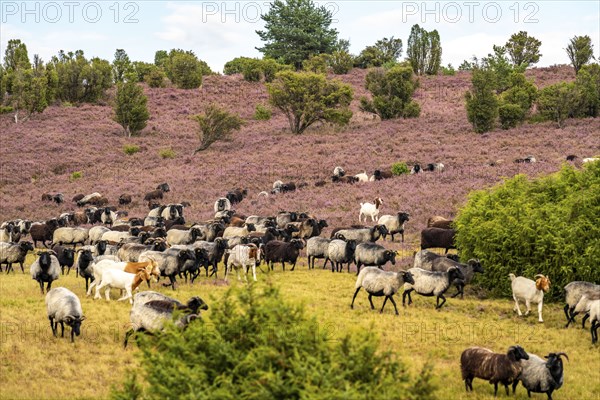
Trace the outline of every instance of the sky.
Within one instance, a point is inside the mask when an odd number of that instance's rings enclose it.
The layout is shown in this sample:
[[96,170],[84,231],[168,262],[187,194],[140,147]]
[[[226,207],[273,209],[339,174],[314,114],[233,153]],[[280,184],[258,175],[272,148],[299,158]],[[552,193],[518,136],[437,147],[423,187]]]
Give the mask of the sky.
[[[260,57],[261,53],[254,48],[263,45],[255,31],[264,28],[260,15],[269,11],[269,1],[72,1],[0,1],[0,56],[3,57],[8,39],[21,39],[27,46],[30,58],[38,53],[46,62],[60,50],[71,51],[82,49],[87,57],[99,57],[112,61],[117,48],[125,49],[132,61],[153,62],[155,51],[176,48],[194,51],[197,56],[208,63],[214,71],[222,71],[225,62],[239,56]],[[323,1],[314,3],[325,7],[332,12],[334,21],[332,27],[338,30],[340,38],[349,39],[351,53],[358,54],[365,47],[384,37],[402,38],[404,58],[411,27],[416,23],[428,30],[437,29],[441,38],[443,65],[450,63],[456,67],[473,56],[483,57],[492,52],[492,46],[506,43],[511,34],[522,30],[542,41],[540,67],[558,64],[569,64],[569,60],[564,49],[572,36],[591,36],[596,57],[600,59],[600,1],[379,1],[363,0],[359,1]]]

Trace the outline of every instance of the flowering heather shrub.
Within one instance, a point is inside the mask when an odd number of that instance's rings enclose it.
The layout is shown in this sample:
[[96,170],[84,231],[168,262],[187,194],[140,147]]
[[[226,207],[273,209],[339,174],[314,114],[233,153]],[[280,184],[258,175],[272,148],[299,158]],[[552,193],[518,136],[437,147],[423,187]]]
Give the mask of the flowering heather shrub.
[[408,174],[410,171],[406,163],[402,162],[399,162],[392,164],[391,169],[392,174],[398,176],[404,174]]
[[597,267],[600,256],[600,222],[598,212],[598,205],[600,201],[600,162],[587,164],[581,171],[566,165],[557,173],[531,180],[524,175],[518,175],[490,189],[479,190],[470,194],[468,201],[461,209],[455,221],[458,231],[456,242],[463,259],[479,258],[487,271],[477,278],[477,282],[498,296],[510,295],[510,280],[506,277],[511,273],[531,278],[540,273],[549,276],[555,289],[550,292],[552,297],[559,298],[563,295],[560,289],[570,282],[580,280],[595,282],[600,281],[600,272]]

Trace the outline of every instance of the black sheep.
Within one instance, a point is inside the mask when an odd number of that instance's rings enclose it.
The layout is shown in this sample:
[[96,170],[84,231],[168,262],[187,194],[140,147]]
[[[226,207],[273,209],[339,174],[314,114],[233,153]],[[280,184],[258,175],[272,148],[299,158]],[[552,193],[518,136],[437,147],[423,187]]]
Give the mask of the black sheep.
[[61,272],[64,276],[65,267],[67,267],[67,275],[69,274],[70,270],[74,264],[75,254],[74,249],[65,247],[60,245],[56,245],[51,248],[55,252],[60,264]]
[[430,228],[426,228],[421,231],[421,249],[436,248],[444,248],[446,254],[449,249],[456,249],[455,245],[454,240],[456,232],[454,229]]
[[264,246],[264,259],[269,264],[272,271],[274,262],[281,262],[283,270],[285,271],[285,262],[288,262],[292,264],[292,271],[294,270],[300,251],[304,246],[303,240],[294,239],[289,242],[284,242],[277,240],[271,241]]

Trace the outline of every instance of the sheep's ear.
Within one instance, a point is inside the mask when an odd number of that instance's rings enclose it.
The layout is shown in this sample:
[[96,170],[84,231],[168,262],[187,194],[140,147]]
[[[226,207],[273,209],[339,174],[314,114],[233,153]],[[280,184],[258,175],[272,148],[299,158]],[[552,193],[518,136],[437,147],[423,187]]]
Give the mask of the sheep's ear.
[[73,321],[73,317],[71,316],[67,316],[65,317],[65,321],[67,324],[71,324]]

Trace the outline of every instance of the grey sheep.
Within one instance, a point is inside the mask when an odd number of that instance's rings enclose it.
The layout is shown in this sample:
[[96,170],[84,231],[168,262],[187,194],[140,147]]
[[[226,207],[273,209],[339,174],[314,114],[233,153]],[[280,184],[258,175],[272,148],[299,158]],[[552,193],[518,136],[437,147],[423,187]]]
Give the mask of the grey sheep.
[[[306,248],[308,267],[314,269],[314,265],[315,259],[327,259],[328,255],[328,249],[331,239],[324,238],[316,236],[318,237],[312,237],[307,240]],[[323,266],[325,269],[326,263]]]
[[428,270],[432,270],[433,264],[433,260],[441,257],[444,258],[444,257],[458,262],[460,260],[456,254],[452,254],[440,255],[435,253],[428,250],[421,250],[415,254],[413,268],[420,268]]
[[276,224],[278,228],[283,229],[290,223],[292,222],[296,222],[298,219],[298,214],[295,212],[288,212],[282,211],[277,214],[275,220],[276,218]]
[[201,234],[197,240],[204,240],[210,242],[214,242],[219,235],[223,234],[225,229],[225,225],[221,222],[210,222],[210,223],[198,225],[198,224],[193,225],[192,228],[196,228],[200,229]]
[[198,241],[193,244],[194,247],[198,247],[204,249],[207,254],[207,260],[204,265],[206,271],[206,275],[208,278],[208,267],[212,265],[212,268],[210,276],[215,275],[215,278],[217,278],[217,265],[222,259],[226,249],[228,248],[228,240],[221,238],[216,238],[214,242],[202,241]]
[[93,245],[95,244],[102,239],[103,234],[107,232],[111,231],[111,229],[104,226],[94,226],[89,229],[88,234],[88,239],[90,244]]
[[[418,268],[412,268],[408,270],[412,275],[415,282],[412,284],[407,283],[404,287],[403,300],[403,307],[407,296],[409,300],[409,305],[412,303],[411,292],[414,291],[423,296],[436,296],[436,309],[440,309],[446,301],[444,294],[455,279],[464,279],[462,272],[456,267],[450,267],[447,272],[428,271]],[[440,298],[442,301],[440,304]]]
[[51,289],[52,282],[59,278],[61,271],[60,264],[54,252],[50,250],[48,251],[38,252],[38,258],[30,265],[30,272],[33,280],[38,281],[42,294],[44,294],[44,290],[43,283],[46,282],[47,284],[46,292]]
[[343,229],[336,232],[334,236],[336,238],[342,236],[347,240],[353,240],[357,243],[370,242],[375,242],[384,235],[389,233],[385,225],[376,225],[370,228],[348,229]]
[[88,230],[89,229],[85,228],[62,227],[55,230],[53,234],[53,238],[52,243],[61,245],[72,244],[74,248],[78,244],[84,245],[88,238]]
[[51,328],[54,336],[57,337],[57,327],[59,322],[61,325],[61,337],[64,337],[64,323],[71,328],[71,342],[74,343],[74,336],[79,336],[81,324],[85,317],[83,313],[79,298],[71,291],[63,287],[59,287],[48,291],[45,300],[47,307],[47,313]]
[[245,224],[245,226],[243,227],[234,227],[230,226],[225,229],[223,234],[223,238],[229,238],[238,236],[241,237],[247,236],[250,232],[252,232],[256,230],[254,225],[252,224]]
[[341,272],[343,268],[343,264],[347,262],[348,268],[348,273],[350,270],[350,265],[354,259],[354,255],[356,247],[356,240],[349,240],[347,241],[339,239],[333,239],[329,244],[328,248],[327,257],[325,263],[327,265],[327,261],[331,261],[332,265],[332,272],[334,272],[334,265],[335,267],[335,271]]
[[357,295],[362,287],[368,294],[368,298],[372,309],[375,308],[372,301],[372,296],[385,296],[385,298],[380,313],[382,313],[388,298],[394,306],[396,315],[400,315],[393,297],[398,291],[401,286],[406,283],[415,283],[411,273],[402,271],[398,272],[383,271],[376,267],[365,267],[358,275],[355,286],[355,292],[352,300],[351,307],[353,309],[354,302]]
[[600,292],[600,285],[595,284],[590,282],[580,281],[575,281],[568,284],[564,287],[565,295],[565,301],[564,312],[567,319],[567,323],[565,327],[568,327],[571,322],[574,322],[574,310],[581,297],[588,292]]
[[453,282],[453,284],[457,289],[457,293],[451,296],[453,298],[460,294],[462,300],[464,293],[464,286],[471,283],[475,273],[483,273],[484,271],[479,260],[477,259],[469,259],[466,264],[463,264],[446,257],[439,257],[433,260],[431,270],[444,272],[449,270],[451,267],[455,267],[459,268],[465,279],[458,279]]
[[202,233],[200,229],[201,228],[193,227],[188,230],[171,229],[167,233],[167,243],[172,246],[173,245],[185,245],[189,244],[194,243],[197,239],[202,238]]
[[513,381],[513,396],[519,381],[527,389],[528,397],[531,397],[531,392],[538,393],[547,393],[548,400],[552,400],[552,392],[562,387],[564,379],[563,374],[563,364],[561,356],[564,356],[568,360],[567,354],[563,352],[551,353],[546,356],[547,361],[536,355],[529,353],[529,359],[525,360],[520,360],[522,371],[518,378]]
[[173,290],[175,290],[176,276],[182,271],[184,263],[188,260],[195,260],[195,256],[194,252],[188,249],[169,249],[163,252],[151,251],[146,251],[141,254],[140,253],[139,262],[143,262],[152,259],[156,261],[160,270],[162,276],[168,277],[170,282],[169,284],[162,284],[165,286],[171,286]]
[[[391,240],[394,241],[394,234],[401,234],[402,238],[402,242],[404,242],[405,223],[409,221],[410,217],[408,213],[402,212],[398,212],[396,216],[390,215],[384,215],[379,218],[377,223],[380,225],[383,225],[387,228],[388,232],[391,236]],[[383,234],[383,239],[385,240],[388,234]]]
[[12,268],[12,263],[19,263],[22,271],[24,274],[24,269],[23,264],[28,252],[34,250],[33,243],[28,241],[18,243],[14,243],[0,242],[0,264],[7,264],[6,272],[9,273]]
[[389,261],[392,265],[396,265],[395,257],[397,253],[382,246],[372,243],[359,243],[356,247],[354,257],[355,263],[357,267],[357,273],[359,273],[361,266],[374,266],[380,268]]
[[144,332],[151,333],[161,331],[164,327],[165,322],[173,320],[175,312],[180,312],[174,322],[177,327],[184,330],[190,322],[199,317],[200,310],[207,310],[208,306],[200,297],[192,297],[185,305],[177,300],[156,292],[147,291],[138,293],[134,297],[133,305],[130,314],[131,329],[126,333],[124,341],[124,347],[127,347],[130,336],[136,332]]
[[149,244],[127,243],[123,244],[118,250],[117,255],[120,260],[130,262],[138,262],[140,254],[147,250],[158,251],[165,251],[168,247],[165,241],[161,238],[154,239],[149,239],[145,242]]

